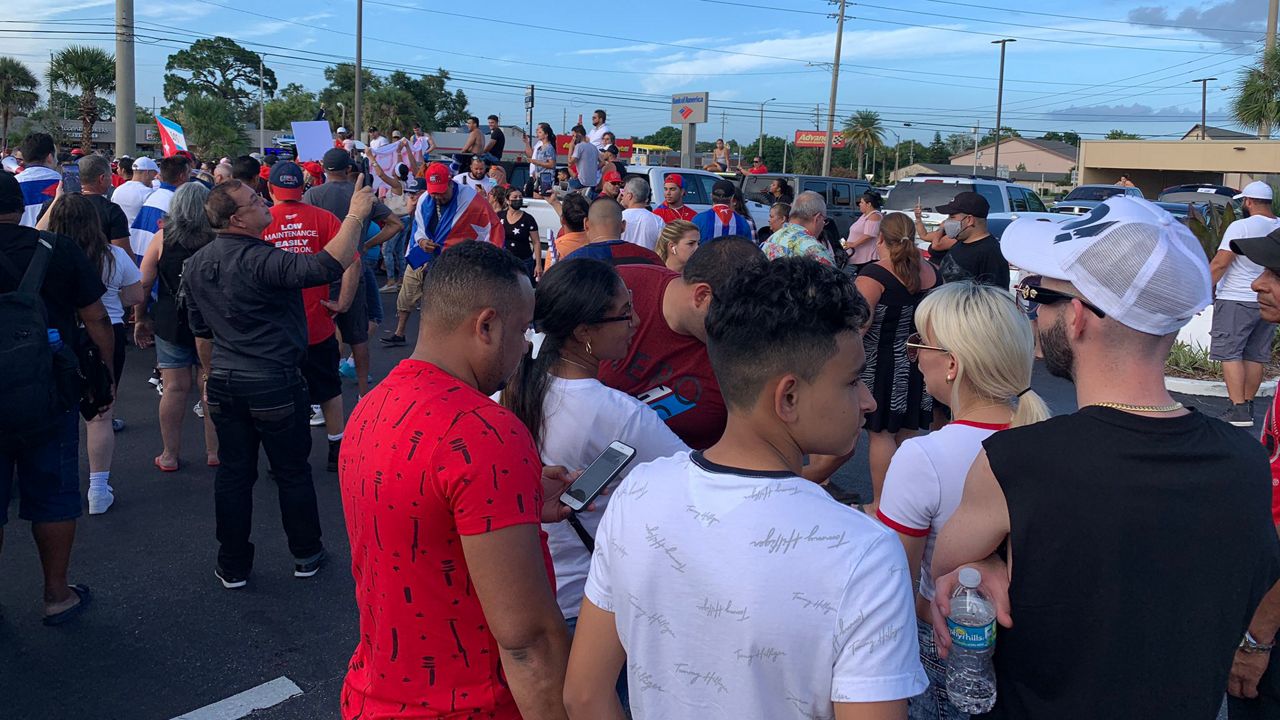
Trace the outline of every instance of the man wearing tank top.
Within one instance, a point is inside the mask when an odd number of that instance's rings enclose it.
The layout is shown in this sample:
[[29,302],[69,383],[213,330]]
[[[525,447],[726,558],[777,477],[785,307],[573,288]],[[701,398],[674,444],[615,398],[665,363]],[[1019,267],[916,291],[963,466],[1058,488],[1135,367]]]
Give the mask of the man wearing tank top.
[[1087,718],[1170,718],[1211,720],[1217,716],[1237,648],[1252,641],[1247,634],[1255,609],[1280,575],[1280,548],[1269,511],[1270,481],[1266,454],[1251,436],[1172,400],[1164,385],[1164,364],[1179,329],[1210,302],[1210,274],[1197,239],[1166,212],[1144,200],[1117,196],[1065,226],[1015,220],[1001,238],[1007,260],[1030,273],[1017,288],[1019,300],[1038,304],[1040,342],[1049,372],[1075,382],[1079,412],[991,435],[968,473],[961,504],[941,533],[933,556],[935,628],[943,628],[960,567],[977,566],[997,606],[1001,629],[996,645],[997,702],[990,717],[1046,720]]

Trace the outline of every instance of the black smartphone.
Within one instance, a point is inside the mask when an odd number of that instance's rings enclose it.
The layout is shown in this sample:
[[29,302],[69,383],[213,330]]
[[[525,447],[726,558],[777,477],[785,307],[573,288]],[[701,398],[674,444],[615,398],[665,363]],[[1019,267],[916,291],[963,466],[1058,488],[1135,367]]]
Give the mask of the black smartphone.
[[582,474],[560,497],[561,502],[577,512],[589,506],[609,484],[613,482],[633,459],[636,453],[635,449],[623,443],[616,441],[609,445],[588,467]]

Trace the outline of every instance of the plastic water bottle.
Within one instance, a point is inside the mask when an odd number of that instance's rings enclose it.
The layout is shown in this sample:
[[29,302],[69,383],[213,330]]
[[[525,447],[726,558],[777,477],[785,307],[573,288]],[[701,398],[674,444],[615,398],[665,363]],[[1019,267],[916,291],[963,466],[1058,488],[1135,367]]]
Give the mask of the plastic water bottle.
[[951,640],[951,650],[947,658],[946,688],[949,699],[956,708],[966,713],[975,714],[991,711],[996,699],[996,683],[992,662],[996,633],[994,604],[978,589],[981,582],[980,571],[967,566],[959,572],[959,584],[951,596],[951,609],[947,624]]
[[55,328],[47,328],[47,336],[51,351],[56,352],[60,350],[63,346],[63,342],[61,338],[59,330]]

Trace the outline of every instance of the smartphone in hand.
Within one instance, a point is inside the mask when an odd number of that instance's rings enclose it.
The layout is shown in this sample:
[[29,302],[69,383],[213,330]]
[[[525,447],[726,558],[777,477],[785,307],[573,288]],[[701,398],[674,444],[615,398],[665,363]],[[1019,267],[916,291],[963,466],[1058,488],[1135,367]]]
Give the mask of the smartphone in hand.
[[614,481],[634,458],[636,453],[635,449],[623,443],[616,441],[609,445],[587,468],[581,475],[560,497],[561,502],[575,511],[580,511],[589,506],[609,484]]

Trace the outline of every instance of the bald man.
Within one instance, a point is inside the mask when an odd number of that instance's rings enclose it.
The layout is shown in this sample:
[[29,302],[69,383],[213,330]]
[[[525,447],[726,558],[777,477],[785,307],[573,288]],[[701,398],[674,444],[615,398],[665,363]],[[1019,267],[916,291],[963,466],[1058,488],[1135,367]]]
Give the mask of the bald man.
[[648,264],[665,266],[660,257],[651,250],[621,239],[626,224],[623,218],[623,208],[616,200],[602,196],[591,204],[585,223],[585,232],[590,243],[568,255],[566,259],[584,257],[604,261],[616,266],[630,264]]

